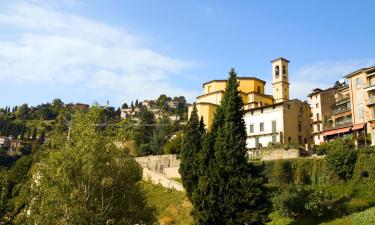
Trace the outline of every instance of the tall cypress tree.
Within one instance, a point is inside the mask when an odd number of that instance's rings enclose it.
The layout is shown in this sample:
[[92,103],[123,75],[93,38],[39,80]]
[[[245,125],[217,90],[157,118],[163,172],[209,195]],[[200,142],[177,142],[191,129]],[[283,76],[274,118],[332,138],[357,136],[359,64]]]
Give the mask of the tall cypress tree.
[[198,171],[197,164],[200,148],[201,150],[201,140],[202,132],[200,129],[200,123],[197,111],[196,105],[194,104],[192,112],[187,124],[184,130],[183,135],[183,140],[180,155],[181,162],[179,171],[181,175],[183,185],[187,193],[188,198],[192,201],[192,196],[198,184]]
[[265,192],[263,186],[264,180],[253,166],[247,162],[246,153],[246,133],[242,99],[238,90],[238,83],[236,73],[233,68],[230,72],[226,90],[221,104],[216,113],[211,130],[206,136],[203,145],[201,167],[201,174],[198,187],[193,199],[194,209],[193,213],[196,223],[204,225],[213,224],[217,225],[246,224],[260,224],[264,223],[266,216],[266,201]]

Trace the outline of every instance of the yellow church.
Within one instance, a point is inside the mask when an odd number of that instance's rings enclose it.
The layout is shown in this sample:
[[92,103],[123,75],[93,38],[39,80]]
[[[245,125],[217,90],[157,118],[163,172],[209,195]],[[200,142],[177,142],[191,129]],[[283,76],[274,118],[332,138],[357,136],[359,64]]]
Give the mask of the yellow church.
[[[238,89],[242,97],[244,104],[244,109],[247,110],[277,103],[289,100],[289,96],[288,67],[289,61],[283,58],[279,58],[271,61],[273,70],[273,88],[273,95],[267,95],[264,90],[266,82],[265,81],[255,77],[238,77],[239,84]],[[203,84],[203,95],[201,95],[196,98],[196,105],[199,117],[203,117],[203,120],[207,128],[210,128],[213,120],[216,109],[220,104],[224,94],[227,82],[227,80],[212,80]],[[189,117],[192,110],[192,105],[189,108]]]

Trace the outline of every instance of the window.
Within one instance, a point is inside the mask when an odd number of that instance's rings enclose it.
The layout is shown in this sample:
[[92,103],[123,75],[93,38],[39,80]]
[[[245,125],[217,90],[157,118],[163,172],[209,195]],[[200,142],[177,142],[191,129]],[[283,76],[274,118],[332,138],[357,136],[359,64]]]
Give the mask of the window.
[[319,108],[319,103],[316,103],[316,108]]
[[307,138],[304,138],[304,144],[307,144]]
[[291,142],[292,141],[291,137],[288,137],[288,142]]
[[320,124],[317,124],[317,131],[321,131]]
[[302,131],[302,127],[301,123],[298,123],[298,131],[301,132]]
[[287,108],[290,109],[290,105],[288,103]]
[[362,79],[358,78],[356,80],[356,87],[359,88],[361,87],[361,80]]
[[272,135],[272,142],[274,145],[277,141],[277,136],[276,135]]
[[316,116],[316,120],[319,121],[320,117],[319,113],[317,113]]
[[272,132],[275,133],[276,133],[276,120],[273,120],[272,123]]
[[298,136],[298,144],[302,144],[302,136]]
[[211,85],[210,84],[207,88],[207,92],[210,93],[211,89]]
[[303,107],[300,107],[300,113],[303,113]]
[[260,124],[260,128],[259,129],[261,132],[264,131],[264,123],[262,121]]
[[279,72],[280,74],[279,70],[279,66],[276,66],[275,69],[275,77],[278,78],[279,76]]
[[257,86],[257,93],[261,93],[261,87],[259,86]]
[[250,124],[250,133],[253,133],[254,131],[254,124]]
[[284,76],[288,75],[286,73],[286,66],[283,66],[283,76]]

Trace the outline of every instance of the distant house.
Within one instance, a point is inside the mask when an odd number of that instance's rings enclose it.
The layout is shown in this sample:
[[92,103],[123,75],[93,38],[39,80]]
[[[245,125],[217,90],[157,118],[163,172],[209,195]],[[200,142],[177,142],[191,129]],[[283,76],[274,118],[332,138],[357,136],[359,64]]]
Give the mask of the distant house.
[[75,109],[84,110],[88,109],[90,106],[88,104],[80,103],[74,103],[76,104],[72,103],[68,103],[70,104],[66,104],[66,107]]
[[167,102],[168,108],[173,109],[177,109],[178,105],[178,101],[171,100]]
[[125,118],[123,119],[128,118],[133,116],[137,113],[135,112],[130,108],[126,108],[128,109],[121,109],[121,118]]
[[142,106],[147,108],[148,110],[154,105],[154,101],[150,100],[144,100],[141,104]]
[[9,147],[10,145],[10,139],[7,137],[0,137],[0,147]]

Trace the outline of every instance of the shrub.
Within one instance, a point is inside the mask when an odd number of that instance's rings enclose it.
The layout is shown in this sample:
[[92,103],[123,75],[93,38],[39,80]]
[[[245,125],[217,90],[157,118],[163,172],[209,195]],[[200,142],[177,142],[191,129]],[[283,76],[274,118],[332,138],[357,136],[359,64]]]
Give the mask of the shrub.
[[310,194],[310,190],[301,186],[288,186],[287,188],[280,192],[275,195],[272,200],[275,211],[276,209],[281,216],[289,217],[294,218],[304,214],[305,212],[305,206],[306,200]]
[[328,168],[332,173],[335,176],[344,181],[350,180],[353,174],[357,157],[357,151],[353,147],[351,139],[338,139],[332,147],[330,148],[326,157],[326,161]]
[[323,191],[315,191],[312,187],[306,186],[289,186],[280,192],[279,192],[274,196],[272,200],[274,208],[280,215],[291,218],[295,218],[304,215],[309,215],[315,217],[321,217],[327,215],[332,212],[334,206],[334,202],[332,197],[330,193]]

